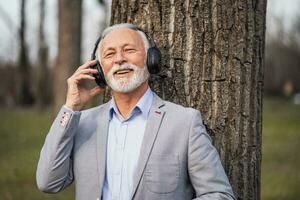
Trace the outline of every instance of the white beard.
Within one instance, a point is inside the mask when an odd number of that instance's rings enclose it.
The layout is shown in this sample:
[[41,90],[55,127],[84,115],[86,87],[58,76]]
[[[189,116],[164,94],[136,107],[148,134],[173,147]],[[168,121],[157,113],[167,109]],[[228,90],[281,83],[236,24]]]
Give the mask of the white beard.
[[[122,93],[127,93],[132,91],[136,89],[137,88],[148,79],[150,75],[148,70],[146,66],[142,68],[139,67],[133,64],[127,63],[121,64],[123,65],[114,64],[110,71],[108,73],[106,77],[107,84],[113,89],[111,90]],[[117,70],[121,70],[119,69],[128,69],[133,70],[133,72],[132,76],[128,77],[124,77],[116,79],[114,78],[114,74]]]

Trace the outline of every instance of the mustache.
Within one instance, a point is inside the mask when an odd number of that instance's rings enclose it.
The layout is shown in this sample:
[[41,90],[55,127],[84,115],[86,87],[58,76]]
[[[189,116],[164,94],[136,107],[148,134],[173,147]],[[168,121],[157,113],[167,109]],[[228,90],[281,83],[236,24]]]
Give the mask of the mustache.
[[129,70],[134,71],[136,68],[137,67],[129,63],[125,63],[120,65],[118,64],[114,64],[109,72],[109,74],[114,74],[119,71],[124,70]]

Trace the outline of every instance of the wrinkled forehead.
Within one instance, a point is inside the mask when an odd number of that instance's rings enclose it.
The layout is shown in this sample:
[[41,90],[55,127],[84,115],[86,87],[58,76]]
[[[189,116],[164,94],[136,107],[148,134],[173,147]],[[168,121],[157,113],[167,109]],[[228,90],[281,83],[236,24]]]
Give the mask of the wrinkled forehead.
[[139,33],[136,31],[129,28],[120,28],[112,31],[105,35],[101,42],[101,46],[100,47],[102,51],[108,48],[116,48],[125,45],[125,44],[134,45],[134,46],[143,48],[143,41]]

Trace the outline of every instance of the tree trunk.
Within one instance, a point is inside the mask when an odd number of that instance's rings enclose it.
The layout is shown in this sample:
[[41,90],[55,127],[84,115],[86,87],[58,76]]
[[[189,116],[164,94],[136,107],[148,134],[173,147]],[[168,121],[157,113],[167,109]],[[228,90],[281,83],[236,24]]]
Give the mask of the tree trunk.
[[65,103],[66,92],[67,88],[67,78],[71,76],[74,72],[76,68],[80,65],[81,45],[81,28],[82,6],[82,0],[59,0],[59,21],[58,56],[55,67],[54,72],[54,110],[58,111],[61,106]]
[[37,103],[40,108],[45,108],[43,107],[51,102],[51,93],[49,81],[50,79],[50,75],[48,67],[48,48],[47,44],[45,40],[44,31],[45,8],[45,0],[41,0],[40,3],[40,13],[39,34],[39,45],[38,56],[37,77],[37,96],[36,94]]
[[18,101],[21,105],[25,106],[32,105],[33,103],[33,96],[31,90],[31,80],[30,65],[28,55],[28,51],[27,46],[25,40],[26,23],[26,19],[25,10],[26,0],[22,0],[21,2],[20,11],[20,27],[19,31],[20,47],[18,62],[18,68],[19,66],[18,75],[18,89],[17,87],[18,95]]
[[266,8],[266,0],[239,1],[235,0],[206,0],[200,1],[172,0],[168,1],[156,0],[135,0],[121,1],[113,0],[112,5],[111,24],[126,22],[135,23],[150,33],[154,38],[163,55],[162,65],[163,69],[162,76],[153,77],[151,81],[152,87],[157,94],[163,98],[186,106],[190,106],[200,110],[208,130],[213,139],[214,143],[220,154],[223,165],[227,173],[237,198],[243,200],[260,200],[261,135],[262,125],[262,96]]

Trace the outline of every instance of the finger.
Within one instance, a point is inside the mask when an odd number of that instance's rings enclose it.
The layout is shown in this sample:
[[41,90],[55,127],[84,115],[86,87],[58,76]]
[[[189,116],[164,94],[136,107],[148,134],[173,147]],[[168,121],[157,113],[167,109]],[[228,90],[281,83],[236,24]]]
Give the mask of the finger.
[[97,74],[98,72],[98,70],[96,69],[86,68],[88,69],[81,69],[76,72],[76,74],[79,74],[77,75],[82,74]]
[[76,71],[73,75],[73,77],[78,77],[82,74],[91,75],[99,73],[98,72],[98,71],[94,69],[89,68],[87,69],[82,69],[78,71]]
[[76,81],[85,80],[94,80],[96,79],[92,76],[87,74],[79,74],[78,76],[74,77]]
[[88,68],[96,64],[97,62],[97,60],[92,60],[88,61],[79,67],[78,68],[77,70],[84,69]]
[[93,96],[94,96],[101,93],[103,90],[104,92],[104,88],[102,88],[98,86],[94,87],[94,88],[90,90],[90,95]]

